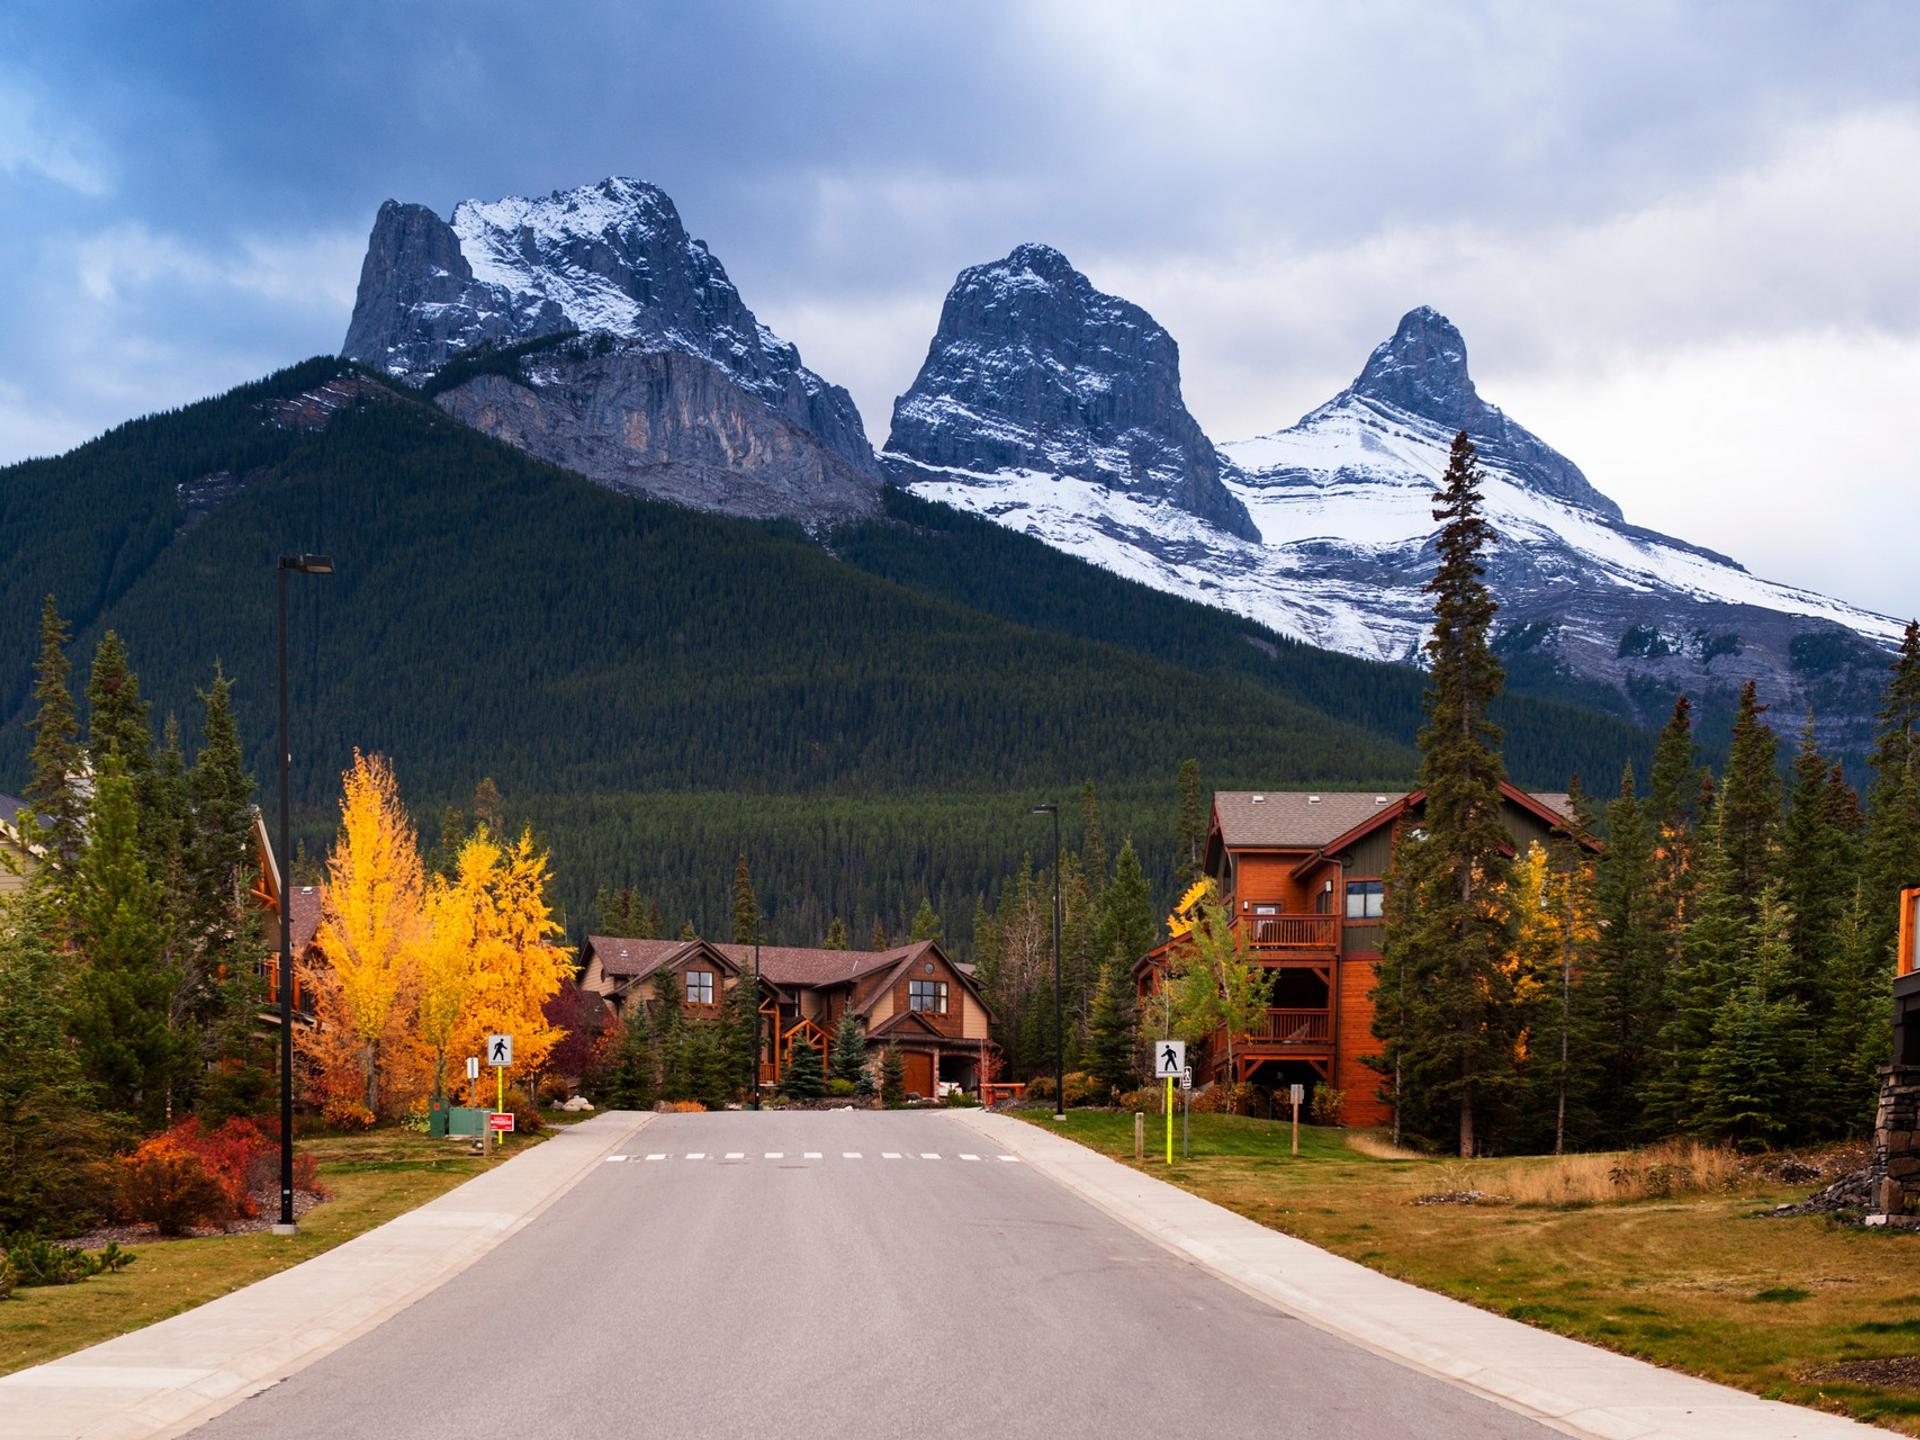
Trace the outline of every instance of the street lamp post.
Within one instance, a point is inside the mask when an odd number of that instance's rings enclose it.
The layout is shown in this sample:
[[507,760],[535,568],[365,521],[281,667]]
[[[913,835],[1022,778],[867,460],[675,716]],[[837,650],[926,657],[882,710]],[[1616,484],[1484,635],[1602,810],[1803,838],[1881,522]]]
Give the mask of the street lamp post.
[[1054,999],[1056,1105],[1054,1119],[1061,1121],[1065,1120],[1063,994],[1061,960],[1062,903],[1061,898],[1061,847],[1059,807],[1056,801],[1034,806],[1031,814],[1048,813],[1052,815],[1054,836],[1053,857],[1054,906],[1053,921]]
[[752,1108],[757,1112],[761,1107],[761,967],[760,956],[761,942],[756,933],[754,949],[755,971],[755,982],[752,1000],[754,1023],[754,1048],[752,1058]]
[[272,1232],[279,1235],[295,1234],[292,1123],[293,967],[291,944],[290,758],[287,637],[288,574],[332,574],[332,559],[318,554],[281,555],[278,561],[277,675],[279,820],[278,824],[280,1063],[280,1214]]

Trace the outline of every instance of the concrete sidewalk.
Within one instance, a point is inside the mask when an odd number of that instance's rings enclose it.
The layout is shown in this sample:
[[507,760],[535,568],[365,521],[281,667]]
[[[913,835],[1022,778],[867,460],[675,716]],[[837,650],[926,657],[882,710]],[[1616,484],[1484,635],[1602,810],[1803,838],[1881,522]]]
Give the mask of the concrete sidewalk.
[[1024,1121],[981,1111],[951,1111],[958,1120],[1137,1232],[1290,1314],[1411,1368],[1438,1376],[1575,1436],[1604,1440],[1866,1440],[1890,1432],[1853,1421],[1757,1397],[1531,1327],[1402,1282],[1265,1227]]
[[313,1362],[400,1311],[485,1255],[553,1203],[652,1117],[632,1112],[607,1112],[571,1127],[428,1203],[321,1255],[182,1314],[48,1363],[0,1378],[0,1435],[9,1440],[151,1440],[181,1434]]

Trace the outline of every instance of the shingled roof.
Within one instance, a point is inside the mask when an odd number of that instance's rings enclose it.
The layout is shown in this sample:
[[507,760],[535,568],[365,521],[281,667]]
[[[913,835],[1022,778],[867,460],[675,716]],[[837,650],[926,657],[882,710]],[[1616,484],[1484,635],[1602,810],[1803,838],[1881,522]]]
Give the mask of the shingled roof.
[[[845,982],[897,964],[919,950],[925,942],[879,952],[793,947],[763,946],[759,949],[760,973],[765,980],[776,985],[822,986]],[[714,946],[744,970],[752,970],[756,950],[751,945],[721,944]]]
[[[1410,792],[1377,790],[1373,791],[1318,791],[1216,792],[1213,803],[1223,842],[1231,848],[1319,849],[1399,803]],[[1570,802],[1566,793],[1531,793],[1530,798],[1563,818],[1569,815]]]

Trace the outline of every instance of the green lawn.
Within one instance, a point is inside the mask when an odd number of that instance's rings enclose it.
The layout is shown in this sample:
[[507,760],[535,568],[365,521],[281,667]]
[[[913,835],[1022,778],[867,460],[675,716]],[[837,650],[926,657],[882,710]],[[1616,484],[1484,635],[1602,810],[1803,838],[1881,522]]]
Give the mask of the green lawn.
[[[68,1286],[22,1289],[0,1304],[0,1374],[49,1360],[187,1310],[323,1252],[441,1194],[478,1172],[484,1162],[461,1144],[393,1128],[359,1136],[323,1136],[302,1140],[299,1147],[316,1153],[320,1175],[334,1197],[307,1212],[297,1236],[283,1238],[264,1233],[132,1244],[137,1262],[124,1271]],[[511,1137],[505,1153],[511,1155],[540,1137]]]
[[[1920,1436],[1920,1392],[1814,1379],[1813,1373],[1840,1362],[1912,1355],[1920,1349],[1920,1235],[1840,1227],[1821,1217],[1759,1218],[1767,1206],[1804,1197],[1805,1189],[1766,1189],[1564,1209],[1541,1206],[1415,1206],[1417,1193],[1484,1187],[1519,1165],[1551,1165],[1551,1160],[1372,1159],[1350,1149],[1343,1131],[1302,1126],[1300,1158],[1289,1157],[1287,1124],[1195,1114],[1192,1161],[1167,1167],[1151,1115],[1145,1170],[1248,1217],[1389,1274],[1520,1320],[1770,1397],[1830,1409]],[[1020,1117],[1133,1164],[1133,1117],[1095,1111],[1071,1111],[1064,1124],[1034,1110]]]

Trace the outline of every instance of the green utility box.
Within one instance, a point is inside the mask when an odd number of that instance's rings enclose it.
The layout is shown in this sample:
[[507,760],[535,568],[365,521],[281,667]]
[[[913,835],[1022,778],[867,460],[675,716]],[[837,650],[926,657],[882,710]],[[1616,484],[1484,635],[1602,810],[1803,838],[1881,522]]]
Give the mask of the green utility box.
[[489,1111],[483,1108],[454,1106],[448,1109],[445,1134],[454,1137],[476,1137],[486,1132]]
[[429,1120],[429,1136],[443,1139],[448,1133],[448,1120],[449,1104],[443,1097],[434,1097],[430,1099]]

